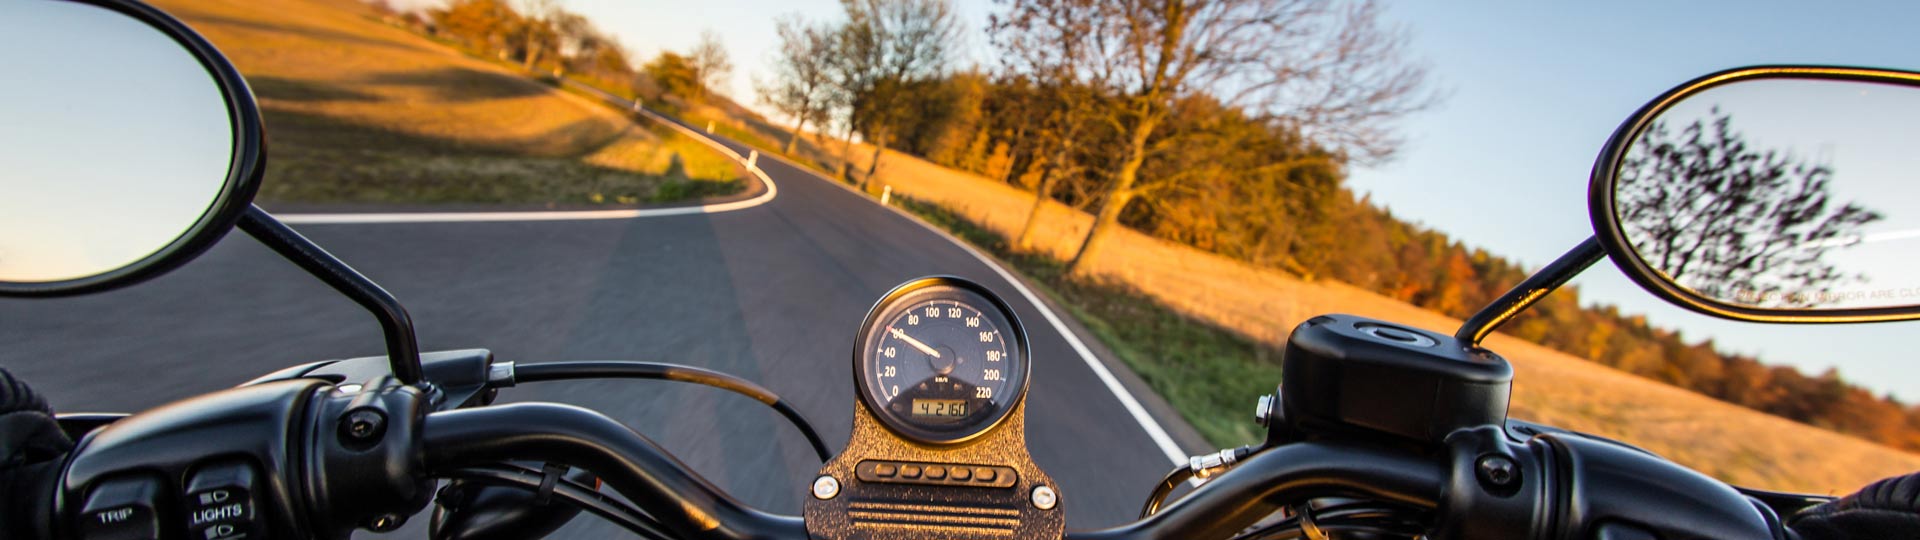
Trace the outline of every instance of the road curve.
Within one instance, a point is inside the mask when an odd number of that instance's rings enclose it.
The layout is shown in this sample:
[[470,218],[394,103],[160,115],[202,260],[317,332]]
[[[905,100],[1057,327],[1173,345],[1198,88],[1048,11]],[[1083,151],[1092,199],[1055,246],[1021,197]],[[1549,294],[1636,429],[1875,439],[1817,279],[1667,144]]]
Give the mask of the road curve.
[[[850,356],[855,328],[873,301],[893,286],[920,275],[951,274],[978,281],[1005,297],[1031,333],[1033,365],[1028,431],[1034,457],[1060,484],[1071,528],[1086,528],[1127,522],[1170,461],[1096,372],[1015,285],[964,247],[906,217],[786,162],[762,158],[758,165],[778,188],[778,196],[751,208],[640,219],[299,225],[300,231],[389,288],[413,313],[424,350],[482,347],[515,362],[597,359],[633,359],[689,363],[748,377],[778,393],[814,422],[835,449],[847,441],[854,396]],[[381,353],[378,328],[362,311],[242,234],[233,234],[191,265],[142,285],[87,297],[51,300],[0,300],[0,363],[43,390],[63,410],[136,410],[234,384],[291,363]],[[749,504],[776,512],[795,514],[818,464],[801,437],[755,401],[700,387],[653,382],[596,381],[523,386],[503,393],[504,399],[557,401],[588,406],[628,423]],[[610,524],[583,517],[560,537],[602,538],[620,534]],[[1151,396],[1142,396],[1163,425],[1178,425]],[[1186,452],[1197,453],[1188,429],[1176,429]]]

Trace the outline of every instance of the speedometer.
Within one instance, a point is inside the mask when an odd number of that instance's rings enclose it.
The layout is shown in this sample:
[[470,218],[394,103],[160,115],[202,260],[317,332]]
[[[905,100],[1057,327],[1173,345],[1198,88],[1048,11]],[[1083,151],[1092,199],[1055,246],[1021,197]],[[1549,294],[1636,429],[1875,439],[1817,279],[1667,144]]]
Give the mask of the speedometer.
[[932,277],[915,280],[897,287],[876,304],[863,323],[854,356],[857,384],[869,409],[889,428],[905,438],[928,444],[946,444],[967,441],[998,426],[1024,395],[1029,372],[1026,335],[1006,305],[978,284],[952,277]]

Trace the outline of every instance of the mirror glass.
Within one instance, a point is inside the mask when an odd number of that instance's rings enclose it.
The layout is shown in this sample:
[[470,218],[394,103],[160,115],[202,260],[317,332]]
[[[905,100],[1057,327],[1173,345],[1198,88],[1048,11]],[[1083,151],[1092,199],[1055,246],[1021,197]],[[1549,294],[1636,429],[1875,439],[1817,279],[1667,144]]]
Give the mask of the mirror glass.
[[189,50],[162,31],[133,18],[102,8],[69,1],[0,1],[0,51],[0,71],[7,81],[0,85],[0,282],[25,283],[63,282],[105,274],[145,261],[188,233],[209,213],[227,183],[235,138],[225,98],[217,82]]
[[1738,307],[1796,312],[1920,305],[1920,147],[1920,89],[1888,83],[1781,78],[1740,80],[1695,93],[1657,115],[1630,146],[1615,172],[1613,210],[1626,243],[1663,279],[1705,298]]

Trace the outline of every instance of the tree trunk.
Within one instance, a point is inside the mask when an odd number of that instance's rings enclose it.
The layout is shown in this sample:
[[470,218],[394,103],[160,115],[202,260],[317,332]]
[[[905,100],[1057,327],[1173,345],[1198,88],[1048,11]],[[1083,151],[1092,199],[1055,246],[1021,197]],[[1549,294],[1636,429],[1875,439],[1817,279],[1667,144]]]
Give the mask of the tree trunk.
[[1047,164],[1035,189],[1035,198],[1025,222],[1022,227],[1013,244],[1018,251],[1025,251],[1031,249],[1031,235],[1040,214],[1045,205],[1051,198],[1051,193],[1064,160],[1073,146],[1070,139],[1061,144]]
[[869,183],[876,173],[886,147],[887,134],[881,130],[876,136],[874,141],[874,152],[865,175],[861,179],[859,184],[862,191],[866,190]]
[[1117,224],[1117,219],[1121,212],[1136,194],[1134,189],[1146,152],[1146,142],[1159,119],[1145,118],[1136,126],[1128,145],[1126,157],[1116,171],[1114,183],[1109,189],[1091,226],[1077,253],[1067,266],[1066,272],[1070,275],[1077,275],[1085,272],[1084,264],[1095,255],[1110,233],[1110,229]]
[[842,161],[838,175],[842,181],[849,180],[852,166],[852,153],[851,140],[853,136],[853,129],[850,125],[842,139],[842,146],[841,157]]
[[1045,205],[1050,199],[1051,192],[1055,182],[1057,167],[1050,167],[1043,174],[1036,188],[1035,197],[1025,221],[1013,244],[1017,251],[1026,251],[1031,249],[1031,236],[1039,215]]
[[782,152],[786,154],[792,154],[797,141],[804,126],[806,120],[804,116],[798,120],[789,137],[785,143]]
[[529,45],[527,55],[524,62],[523,69],[530,72],[535,68],[541,51],[537,45]]

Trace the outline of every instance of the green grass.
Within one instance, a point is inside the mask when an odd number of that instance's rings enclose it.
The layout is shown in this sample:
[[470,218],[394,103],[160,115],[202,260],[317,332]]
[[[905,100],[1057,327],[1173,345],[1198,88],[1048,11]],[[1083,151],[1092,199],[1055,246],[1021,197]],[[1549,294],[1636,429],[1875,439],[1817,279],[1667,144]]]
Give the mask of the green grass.
[[1226,330],[1185,317],[1128,287],[1069,277],[1062,263],[1052,258],[1008,251],[1008,239],[943,207],[902,196],[893,197],[899,206],[1006,262],[1080,322],[1213,444],[1225,448],[1258,442],[1265,434],[1252,421],[1253,397],[1273,392],[1281,379],[1280,353],[1242,338]]

